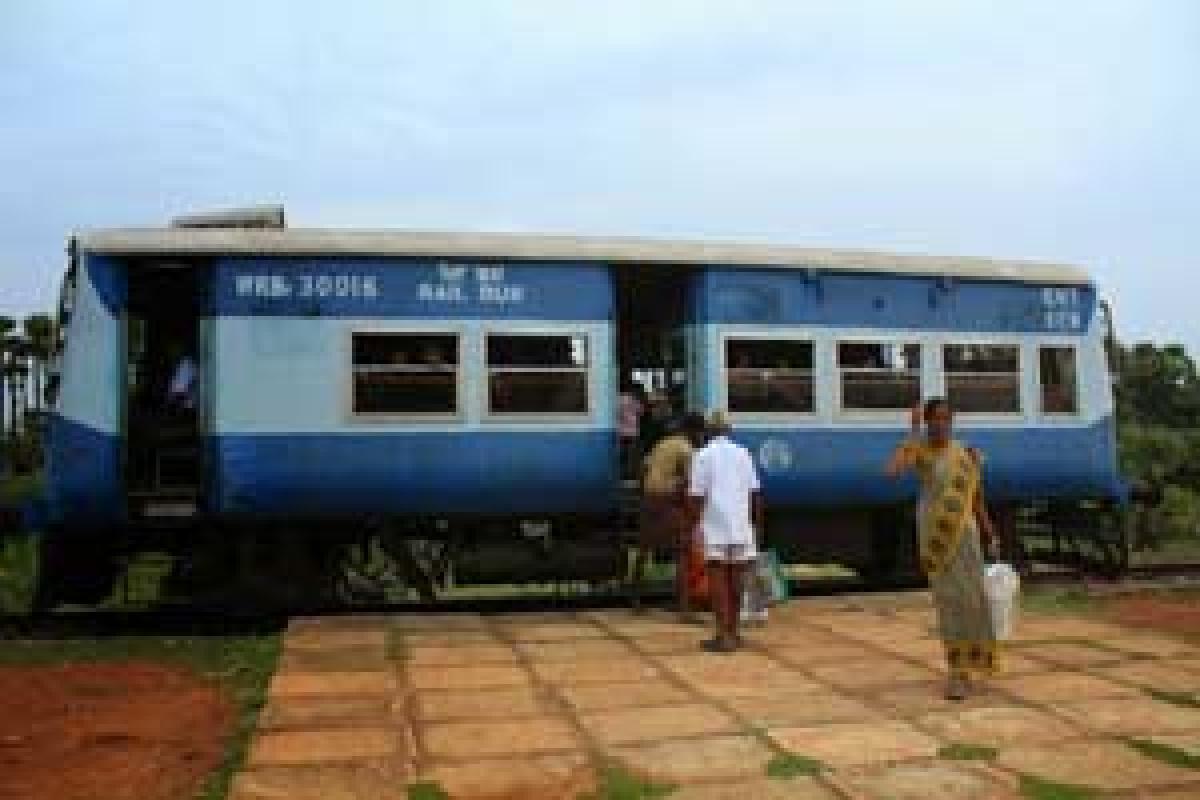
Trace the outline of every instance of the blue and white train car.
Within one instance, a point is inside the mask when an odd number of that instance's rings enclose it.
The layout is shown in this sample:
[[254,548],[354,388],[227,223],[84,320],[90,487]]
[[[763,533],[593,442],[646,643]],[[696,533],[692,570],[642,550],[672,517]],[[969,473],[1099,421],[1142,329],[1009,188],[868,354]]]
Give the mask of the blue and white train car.
[[[907,409],[921,398],[946,395],[957,409],[961,435],[985,452],[987,492],[993,504],[1012,506],[1050,497],[1120,496],[1103,310],[1089,276],[1072,266],[709,243],[563,237],[201,226],[87,232],[75,238],[64,291],[61,378],[48,447],[50,513],[62,535],[100,531],[171,513],[205,520],[350,519],[380,515],[449,520],[557,520],[576,533],[607,528],[623,502],[616,429],[617,387],[633,376],[656,382],[697,410],[727,408],[764,475],[766,502],[778,514],[770,536],[803,552],[816,541],[832,560],[862,529],[828,521],[908,504],[914,486],[881,479],[881,465],[907,428]],[[177,387],[184,361],[196,377]]]

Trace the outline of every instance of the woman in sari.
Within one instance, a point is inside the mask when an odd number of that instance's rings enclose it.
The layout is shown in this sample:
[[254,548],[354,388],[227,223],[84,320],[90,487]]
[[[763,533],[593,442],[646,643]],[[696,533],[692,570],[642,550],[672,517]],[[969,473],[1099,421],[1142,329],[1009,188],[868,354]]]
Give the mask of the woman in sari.
[[[985,547],[990,546],[994,529],[983,502],[979,453],[952,438],[953,413],[947,401],[938,397],[912,409],[912,435],[896,450],[885,471],[894,477],[914,470],[921,488],[917,514],[921,566],[929,581],[935,603],[939,632],[944,644],[949,674],[947,697],[958,701],[967,697],[973,677],[992,673],[997,665],[997,641],[983,582]],[[921,435],[922,421],[927,431]]]

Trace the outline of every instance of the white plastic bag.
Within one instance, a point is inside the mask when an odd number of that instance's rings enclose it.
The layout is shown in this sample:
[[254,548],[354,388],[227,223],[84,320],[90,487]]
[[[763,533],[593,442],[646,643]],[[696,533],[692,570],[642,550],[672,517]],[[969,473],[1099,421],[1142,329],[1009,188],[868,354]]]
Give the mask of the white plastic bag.
[[1018,609],[1018,598],[1020,579],[1018,574],[1011,565],[998,562],[986,566],[984,572],[984,587],[989,605],[996,637],[1001,640],[1008,639],[1011,635]]

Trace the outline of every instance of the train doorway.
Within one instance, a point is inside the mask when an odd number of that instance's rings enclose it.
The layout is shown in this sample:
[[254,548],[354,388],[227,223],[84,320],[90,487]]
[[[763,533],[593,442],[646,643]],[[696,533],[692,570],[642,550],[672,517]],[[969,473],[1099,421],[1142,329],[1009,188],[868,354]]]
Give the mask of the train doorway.
[[690,382],[694,379],[688,370],[689,339],[693,269],[658,265],[631,265],[616,269],[615,280],[617,295],[616,355],[622,404],[628,403],[628,397],[636,397],[639,411],[636,442],[623,441],[621,477],[627,483],[637,480],[640,457],[661,437],[669,421],[685,411]]
[[203,308],[202,271],[197,264],[186,262],[131,263],[128,267],[128,311],[125,336],[124,477],[131,513],[137,516],[192,516],[199,506],[202,485],[203,373],[201,322]]

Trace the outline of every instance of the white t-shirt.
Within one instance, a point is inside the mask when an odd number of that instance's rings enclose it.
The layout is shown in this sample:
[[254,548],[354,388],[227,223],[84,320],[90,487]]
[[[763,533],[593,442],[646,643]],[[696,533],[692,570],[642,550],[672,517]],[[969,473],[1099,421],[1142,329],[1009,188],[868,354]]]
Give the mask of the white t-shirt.
[[753,544],[754,540],[750,495],[761,487],[750,451],[720,435],[699,451],[693,459],[689,490],[691,496],[705,498],[701,527],[706,547]]

